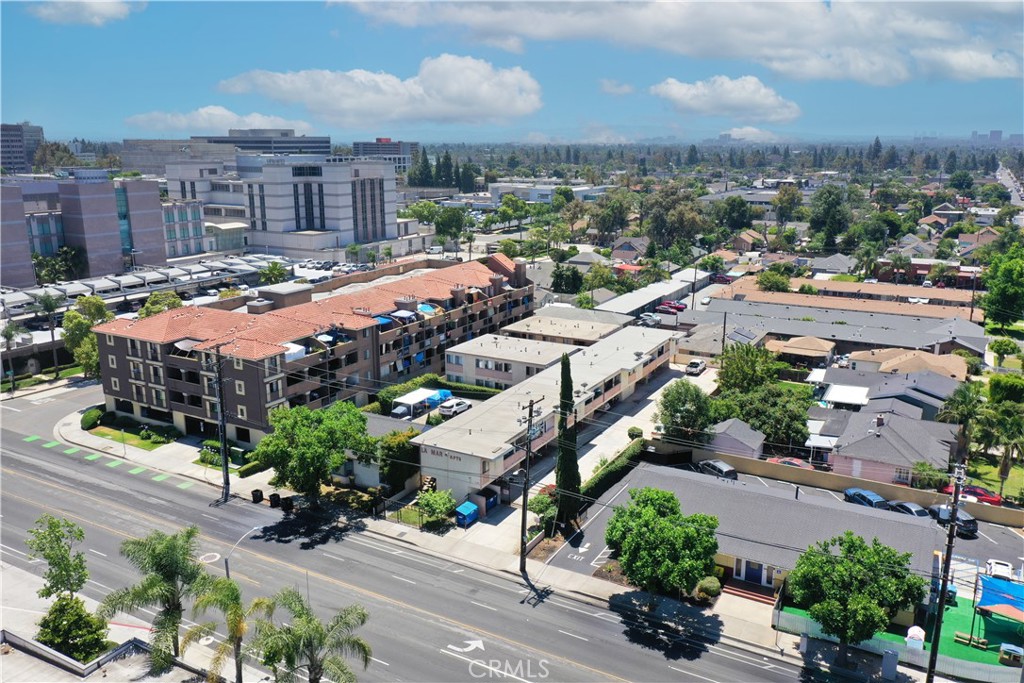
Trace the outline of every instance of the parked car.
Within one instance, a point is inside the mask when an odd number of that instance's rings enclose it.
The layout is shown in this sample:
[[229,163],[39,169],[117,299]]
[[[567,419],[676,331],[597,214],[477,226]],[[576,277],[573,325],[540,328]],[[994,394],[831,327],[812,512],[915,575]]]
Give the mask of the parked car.
[[711,278],[711,282],[717,284],[731,284],[733,279],[726,275],[716,275]]
[[859,505],[870,507],[876,509],[887,510],[889,507],[887,501],[878,494],[872,491],[860,488],[853,487],[844,490],[844,500]]
[[706,306],[711,304],[712,298],[709,296],[705,296],[707,297],[703,297],[700,301],[700,304]]
[[658,324],[662,323],[662,320],[660,316],[653,313],[642,313],[639,317],[640,320],[651,320]]
[[890,510],[901,514],[905,514],[917,517],[929,517],[928,511],[916,503],[904,501],[890,501],[889,504]]
[[1013,576],[1013,566],[1008,562],[995,559],[990,559],[986,561],[985,571],[986,575],[1008,580],[1012,580]]
[[679,312],[687,310],[688,306],[686,303],[680,300],[675,301],[671,301],[663,302],[661,305],[673,310],[673,312]]
[[674,316],[678,311],[674,308],[666,304],[663,304],[656,307],[655,310],[656,313]]
[[446,401],[439,406],[439,413],[445,417],[452,417],[468,410],[472,407],[472,404],[463,399],[454,398]]
[[[961,487],[961,501],[966,496],[973,497],[979,502],[997,506],[1002,504],[1003,500],[1000,495],[990,490],[980,486],[974,485],[966,485]],[[941,493],[952,494],[954,489],[953,484],[951,483],[940,489]]]
[[699,375],[703,373],[706,368],[706,363],[704,360],[694,359],[688,363],[685,369],[685,374],[690,375]]
[[773,457],[767,459],[767,462],[782,465],[809,470],[815,470],[814,466],[807,462],[801,459],[792,457]]
[[737,471],[730,465],[724,461],[715,459],[716,460],[705,460],[699,463],[698,467],[701,472],[710,475],[728,479],[737,480],[738,476]]
[[193,299],[193,295],[185,290],[180,292],[175,292],[182,301],[189,301]]
[[[961,536],[973,538],[978,535],[978,527],[977,520],[970,514],[958,508],[957,513],[957,534]],[[950,523],[951,509],[949,505],[933,505],[928,508],[929,515],[938,522],[940,526],[946,526]]]

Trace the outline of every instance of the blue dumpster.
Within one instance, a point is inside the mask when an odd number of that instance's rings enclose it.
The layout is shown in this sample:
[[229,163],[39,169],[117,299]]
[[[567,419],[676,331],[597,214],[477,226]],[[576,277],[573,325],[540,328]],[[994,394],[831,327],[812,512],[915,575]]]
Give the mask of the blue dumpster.
[[456,512],[456,521],[458,526],[466,528],[479,519],[479,510],[476,504],[470,501],[466,501],[457,507]]

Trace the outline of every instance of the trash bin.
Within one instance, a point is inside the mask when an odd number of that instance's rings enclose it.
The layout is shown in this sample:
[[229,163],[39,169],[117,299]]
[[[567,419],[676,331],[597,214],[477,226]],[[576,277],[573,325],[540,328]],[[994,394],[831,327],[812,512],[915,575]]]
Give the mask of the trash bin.
[[883,651],[882,665],[881,670],[881,676],[883,680],[892,681],[896,679],[898,662],[899,660],[897,651],[888,649]]
[[261,489],[254,489],[251,493],[253,503],[260,503],[263,501],[264,497],[263,493]]
[[288,513],[292,511],[294,507],[293,497],[288,496],[280,499],[280,504],[282,511]]
[[802,633],[800,636],[799,646],[798,650],[801,654],[805,654],[808,652],[809,638],[808,633]]
[[269,496],[270,507],[274,508],[279,506],[281,502],[281,498],[280,494],[276,493],[271,493]]

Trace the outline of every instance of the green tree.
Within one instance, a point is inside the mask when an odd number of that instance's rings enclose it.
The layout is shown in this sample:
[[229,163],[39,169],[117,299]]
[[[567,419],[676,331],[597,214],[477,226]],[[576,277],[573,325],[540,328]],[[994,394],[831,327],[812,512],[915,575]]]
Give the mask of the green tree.
[[43,576],[44,584],[37,592],[40,598],[64,595],[72,596],[81,590],[88,578],[84,553],[74,551],[74,544],[83,542],[84,532],[80,527],[66,519],[58,518],[45,514],[36,522],[36,526],[28,531],[29,537],[25,543],[31,549],[30,558],[44,560],[47,564],[47,570]]
[[962,195],[966,195],[972,191],[974,184],[974,180],[972,174],[968,171],[964,170],[960,170],[953,173],[950,177],[947,183],[947,187],[952,188]]
[[466,163],[460,168],[459,190],[464,193],[469,193],[475,191],[475,174],[470,164]]
[[1020,352],[1021,348],[1011,339],[1004,337],[1000,337],[993,340],[989,345],[989,349],[995,357],[997,366],[1002,367],[1006,357],[1014,355]]
[[8,321],[0,331],[0,336],[4,341],[4,352],[8,365],[8,372],[11,379],[11,390],[13,394],[15,384],[13,378],[15,374],[14,363],[12,355],[14,348],[14,340],[27,332],[25,328],[16,323]]
[[411,428],[404,431],[392,431],[376,440],[375,454],[378,464],[381,481],[389,485],[393,491],[401,491],[406,481],[419,470],[420,459],[418,447],[410,441],[419,433]]
[[595,305],[594,299],[590,293],[585,291],[577,295],[574,303],[575,307],[585,310],[592,310]]
[[179,308],[183,305],[182,301],[176,292],[172,291],[160,291],[152,293],[138,313],[139,320],[145,318],[173,309]]
[[475,237],[475,233],[471,231],[467,231],[461,236],[461,240],[467,247],[467,261],[472,260],[473,245],[476,239]]
[[800,206],[802,202],[802,194],[796,186],[791,184],[783,184],[779,189],[776,195],[772,198],[771,203],[775,211],[776,223],[781,227],[785,226],[793,218],[796,208]]
[[1015,244],[1009,251],[996,254],[984,278],[988,293],[981,298],[981,305],[985,312],[986,320],[997,324],[1002,328],[1016,322],[1024,317],[1024,247]]
[[390,245],[384,247],[382,252],[384,261],[388,263],[392,262],[393,256],[393,249]]
[[782,274],[769,270],[760,272],[757,278],[757,285],[761,291],[782,292],[791,292],[790,278]]
[[[297,673],[302,672],[310,683],[320,683],[325,676],[336,682],[352,682],[356,679],[345,658],[355,656],[365,669],[371,660],[372,650],[369,644],[354,632],[368,621],[369,615],[363,607],[355,604],[345,608],[326,623],[318,618],[309,604],[295,588],[288,587],[280,591],[274,598],[269,617],[257,621],[255,646],[263,655],[263,664],[274,667],[275,675],[278,666],[283,667],[285,675],[282,680],[291,681]],[[285,623],[278,624],[273,621],[273,614],[280,606],[290,615]]]
[[[207,683],[216,683],[221,680],[220,674],[229,656],[234,660],[235,683],[243,683],[243,671],[244,655],[242,646],[251,624],[257,615],[270,613],[274,601],[268,598],[257,598],[247,606],[243,604],[240,588],[234,580],[224,577],[216,577],[203,582],[194,602],[193,617],[201,619],[211,608],[223,614],[226,631],[224,640],[215,641],[214,653],[207,670]],[[216,634],[218,624],[214,622],[198,623],[187,630],[182,640],[182,652],[186,651],[191,644]]]
[[720,422],[726,416],[737,417],[748,423],[751,427],[763,433],[767,443],[801,447],[809,437],[807,425],[807,412],[812,400],[808,397],[798,396],[774,383],[762,385],[744,393],[733,391],[727,391],[714,401],[713,411]]
[[114,591],[105,598],[99,609],[99,615],[108,619],[119,611],[128,612],[147,607],[155,607],[157,611],[153,624],[153,655],[156,662],[165,663],[168,650],[176,657],[180,655],[179,632],[187,600],[195,598],[204,585],[207,576],[203,565],[197,559],[199,528],[193,525],[171,535],[156,530],[142,539],[128,539],[121,544],[121,555],[143,575],[143,579],[135,585]]
[[564,186],[557,186],[553,192],[553,196],[560,196],[564,199],[566,206],[576,199],[574,193],[571,187],[562,185]]
[[279,262],[270,262],[267,267],[262,270],[260,274],[260,281],[262,284],[273,285],[284,282],[288,279],[290,274],[289,269]]
[[723,391],[734,390],[741,393],[747,393],[767,384],[774,383],[785,364],[779,362],[777,356],[766,348],[745,344],[734,344],[726,347],[725,351],[719,358],[720,368],[718,378],[719,386]]
[[578,293],[583,286],[584,280],[584,276],[576,266],[560,264],[556,264],[552,274],[552,282],[551,287],[552,291],[559,293],[572,294]]
[[[580,501],[579,496],[582,482],[579,468],[577,448],[577,428],[575,422],[574,403],[574,390],[571,371],[571,364],[568,354],[563,354],[561,360],[560,391],[558,421],[558,452],[555,468],[558,509],[557,518],[560,523],[568,523],[575,519],[579,510]],[[571,415],[574,419],[572,425],[568,424]]]
[[461,234],[464,228],[465,224],[466,213],[465,209],[454,207],[444,207],[439,212],[434,222],[436,234],[446,240],[454,240]]
[[719,274],[725,270],[725,265],[724,260],[721,256],[715,255],[710,255],[703,258],[698,265],[700,269],[713,274]]
[[845,663],[848,646],[868,639],[885,628],[900,610],[909,610],[925,598],[926,584],[924,579],[911,573],[909,565],[912,554],[899,552],[875,539],[869,544],[862,538],[848,531],[841,535],[809,547],[798,560],[788,579],[789,589],[797,603],[808,608],[810,616],[820,624],[823,632],[836,638],[840,645],[840,660]]
[[456,502],[449,489],[440,491],[427,491],[419,494],[417,504],[426,516],[431,519],[445,519],[449,517],[454,513],[456,506]]
[[1024,461],[1024,403],[1005,403],[1001,412],[1003,416],[999,429],[999,440],[1002,447],[1002,451],[997,472],[1000,480],[999,496],[1002,496],[1006,482],[1010,475],[1014,462]]
[[55,318],[56,314],[66,301],[65,296],[57,296],[53,295],[48,292],[45,292],[36,299],[36,305],[38,309],[44,316],[47,320],[51,338],[53,367],[55,380],[59,378],[59,374],[57,348],[55,341],[55,328],[56,330]]
[[969,450],[973,425],[982,410],[983,402],[981,385],[977,382],[966,382],[957,386],[936,416],[937,420],[958,424],[956,456],[958,462],[965,462],[969,455]]
[[433,224],[435,221],[440,211],[440,207],[432,201],[423,200],[413,204],[406,209],[403,213],[418,220],[422,224]]
[[704,391],[694,384],[684,380],[676,380],[663,391],[654,416],[664,427],[666,436],[680,437],[696,441],[705,441],[707,437],[706,431],[711,424],[711,400]]
[[846,193],[842,187],[829,183],[817,191],[812,198],[809,225],[811,232],[823,234],[823,248],[830,253],[835,250],[837,238],[848,230],[852,220],[852,212],[847,202]]
[[907,276],[910,271],[912,264],[910,257],[900,253],[895,253],[889,259],[889,265],[883,270],[892,272],[894,281],[898,284],[902,281],[905,282]]
[[682,515],[675,495],[648,489],[634,490],[630,492],[633,499],[628,505],[617,507],[606,531],[606,541],[618,554],[618,559],[623,572],[631,583],[646,591],[666,593],[691,592],[700,580],[713,572],[718,545],[715,534],[718,524],[717,518],[706,514]]
[[102,618],[93,615],[88,612],[83,601],[73,594],[60,594],[39,623],[39,630],[36,636],[37,641],[81,663],[88,663],[104,652],[106,648],[107,622]]
[[499,209],[499,214],[500,222],[508,223],[514,220],[519,233],[519,240],[522,241],[523,220],[529,215],[529,209],[526,202],[513,194],[510,193],[505,195],[501,198],[501,205]]
[[723,200],[716,202],[712,205],[712,214],[718,224],[725,227],[731,232],[738,232],[752,226],[752,218],[750,206],[742,196],[732,195]]
[[311,410],[305,406],[280,407],[270,412],[272,432],[261,440],[253,454],[253,459],[275,470],[271,485],[286,486],[303,495],[312,507],[319,507],[322,486],[330,483],[332,473],[342,465],[346,449],[358,452],[369,452],[370,445],[366,432],[366,416],[354,404],[347,402],[335,402],[325,409]]
[[72,152],[66,144],[57,142],[44,142],[36,148],[34,158],[30,161],[34,171],[42,173],[49,173],[60,167],[71,167],[84,165]]

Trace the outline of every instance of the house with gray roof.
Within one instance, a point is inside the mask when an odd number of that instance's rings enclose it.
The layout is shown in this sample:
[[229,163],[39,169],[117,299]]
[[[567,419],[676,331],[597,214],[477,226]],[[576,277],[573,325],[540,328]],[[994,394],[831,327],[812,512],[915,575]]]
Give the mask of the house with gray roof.
[[732,418],[715,424],[711,429],[714,435],[709,448],[715,452],[754,458],[759,458],[763,452],[763,446],[766,438],[764,433],[754,429],[744,421],[736,418]]
[[805,549],[849,530],[867,539],[877,538],[880,542],[911,554],[910,569],[922,576],[938,575],[937,550],[942,546],[944,533],[930,520],[852,505],[827,496],[801,496],[795,499],[791,491],[764,487],[755,481],[735,481],[677,469],[643,463],[628,475],[624,483],[630,488],[647,487],[670,491],[678,497],[683,514],[705,513],[718,517],[717,539],[719,548],[715,560],[733,578],[777,589]]
[[[817,369],[809,373],[806,381],[816,386],[815,396],[830,407],[858,411],[867,410],[873,401],[889,399],[919,409],[923,419],[930,420],[934,419],[944,403],[960,384],[957,380],[929,371],[896,374],[838,368]],[[899,410],[903,414],[909,411]]]
[[812,260],[810,264],[812,274],[848,274],[852,272],[856,266],[856,260],[844,254],[838,253],[825,257],[819,257]]
[[947,469],[955,448],[957,425],[908,418],[896,413],[872,413],[863,411],[858,413],[851,413],[846,427],[837,440],[828,459],[835,473],[881,482],[910,485],[914,465],[923,462],[941,470]]

